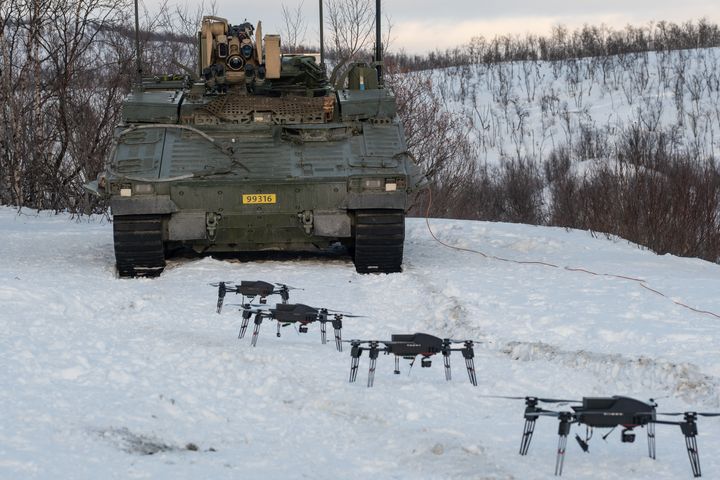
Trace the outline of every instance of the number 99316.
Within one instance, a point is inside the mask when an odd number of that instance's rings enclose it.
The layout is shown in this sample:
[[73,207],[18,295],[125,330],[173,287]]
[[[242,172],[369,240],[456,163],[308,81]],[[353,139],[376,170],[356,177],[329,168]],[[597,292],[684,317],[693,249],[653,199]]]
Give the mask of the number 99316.
[[242,194],[242,204],[275,204],[277,201],[276,194],[273,193],[269,194]]

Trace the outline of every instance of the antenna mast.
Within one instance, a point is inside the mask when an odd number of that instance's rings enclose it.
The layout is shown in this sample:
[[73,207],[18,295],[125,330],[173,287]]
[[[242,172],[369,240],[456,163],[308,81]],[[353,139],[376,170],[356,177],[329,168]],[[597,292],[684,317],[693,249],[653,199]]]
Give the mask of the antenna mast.
[[138,0],[134,0],[135,16],[135,29],[136,63],[137,83],[142,85],[142,75],[141,54],[140,45],[139,22],[139,13]]
[[325,65],[324,60],[324,42],[323,9],[323,0],[319,0],[319,21],[320,43],[320,61],[323,66]]
[[383,60],[382,44],[381,25],[381,0],[376,0],[376,32],[375,53],[375,57],[376,67],[378,75],[378,84],[383,86],[383,68],[382,64]]

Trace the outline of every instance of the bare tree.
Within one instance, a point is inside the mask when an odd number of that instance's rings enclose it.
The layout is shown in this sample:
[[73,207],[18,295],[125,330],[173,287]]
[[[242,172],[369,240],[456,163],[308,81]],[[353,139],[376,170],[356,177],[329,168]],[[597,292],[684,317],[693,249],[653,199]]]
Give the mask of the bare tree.
[[178,4],[172,9],[164,3],[159,16],[152,18],[146,10],[144,17],[145,30],[149,33],[156,32],[156,37],[162,37],[162,41],[149,45],[149,35],[146,34],[146,44],[144,50],[151,55],[146,55],[151,62],[152,71],[160,72],[163,68],[168,72],[180,69],[193,72],[197,69],[199,53],[198,49],[197,34],[204,16],[217,14],[217,4],[216,0],[207,1],[203,0],[193,7],[190,3]]
[[282,8],[283,25],[281,33],[288,53],[297,53],[299,48],[305,40],[307,29],[307,24],[304,18],[302,11],[304,4],[302,0],[296,8],[291,9],[283,3]]
[[1,45],[3,61],[0,86],[0,123],[4,128],[0,129],[0,199],[13,205],[60,210],[81,208],[83,196],[81,184],[96,174],[109,146],[113,128],[118,118],[120,100],[125,91],[119,81],[121,61],[105,43],[111,29],[116,27],[121,13],[129,4],[124,0],[37,0],[31,1],[9,0],[1,5],[2,28]]
[[326,8],[329,27],[329,36],[336,59],[336,63],[330,75],[330,82],[337,87],[341,87],[348,64],[354,61],[368,50],[372,43],[374,28],[374,8],[370,0],[329,0]]

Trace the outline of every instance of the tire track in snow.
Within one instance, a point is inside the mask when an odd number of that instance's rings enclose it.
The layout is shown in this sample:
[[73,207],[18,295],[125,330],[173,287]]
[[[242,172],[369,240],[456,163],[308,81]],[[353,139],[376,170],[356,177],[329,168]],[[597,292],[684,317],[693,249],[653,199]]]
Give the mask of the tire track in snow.
[[718,393],[719,382],[717,378],[702,373],[696,365],[689,363],[676,363],[664,360],[656,360],[646,356],[630,357],[619,354],[600,353],[584,350],[564,350],[556,346],[541,342],[502,341],[494,344],[491,348],[513,360],[526,362],[539,361],[548,361],[569,368],[587,370],[604,379],[610,380],[628,390],[639,385],[651,391],[664,391],[689,403],[701,402],[712,407],[720,407],[720,397]]
[[[476,346],[488,351],[508,357],[512,360],[525,362],[548,361],[574,370],[583,369],[597,377],[612,381],[620,388],[631,391],[639,385],[650,391],[666,393],[692,404],[700,403],[712,408],[720,407],[720,379],[703,373],[698,366],[691,363],[677,363],[645,356],[633,357],[620,354],[600,353],[587,350],[564,350],[558,346],[542,342],[527,342],[508,339],[491,338],[467,320],[472,317],[469,305],[458,297],[444,293],[428,281],[424,275],[413,272],[412,268],[406,268],[405,273],[412,275],[418,285],[427,292],[430,304],[436,305],[434,321],[426,321],[428,327],[442,335],[462,337],[485,341]],[[450,284],[443,284],[446,290],[455,288]]]

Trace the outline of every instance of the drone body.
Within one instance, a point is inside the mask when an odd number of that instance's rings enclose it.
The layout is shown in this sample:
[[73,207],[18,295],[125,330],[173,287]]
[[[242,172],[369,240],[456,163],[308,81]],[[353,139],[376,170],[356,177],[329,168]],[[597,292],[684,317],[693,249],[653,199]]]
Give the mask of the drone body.
[[[622,443],[632,443],[635,439],[634,427],[647,427],[648,454],[651,459],[656,459],[655,432],[655,424],[680,426],[684,437],[693,475],[697,478],[701,476],[700,462],[696,436],[698,432],[696,423],[698,416],[716,416],[720,414],[688,412],[682,413],[662,413],[656,411],[657,405],[653,400],[646,402],[623,396],[611,397],[584,397],[581,402],[569,400],[546,399],[535,397],[525,397],[526,406],[524,415],[525,422],[519,455],[527,455],[537,418],[541,416],[556,417],[559,421],[558,433],[559,437],[556,462],[555,475],[560,476],[562,472],[568,437],[572,424],[585,425],[588,429],[588,434],[584,440],[577,434],[575,438],[585,452],[589,451],[588,443],[591,437],[593,428],[611,428],[622,427],[621,438]],[[581,403],[581,405],[571,405],[572,411],[559,411],[545,410],[537,405],[541,403]],[[683,421],[672,421],[658,420],[657,415],[684,415]],[[519,397],[503,397],[516,399]],[[607,438],[608,434],[602,437]]]
[[[392,335],[390,341],[364,340],[351,340],[351,369],[349,382],[356,381],[361,353],[367,350],[370,361],[368,380],[368,387],[372,387],[374,383],[375,365],[380,352],[395,355],[395,374],[400,374],[399,361],[401,357],[415,362],[416,357],[421,356],[421,367],[426,368],[431,366],[430,357],[439,353],[443,355],[444,366],[447,380],[451,380],[450,355],[453,351],[460,351],[464,357],[469,378],[472,385],[477,386],[477,382],[474,364],[474,342],[470,340],[461,341],[445,339],[422,333]],[[452,346],[459,343],[463,346]]]
[[281,337],[280,330],[281,326],[287,326],[293,324],[299,324],[298,333],[307,333],[309,323],[319,322],[321,327],[321,342],[326,345],[327,339],[327,322],[333,326],[337,351],[342,351],[342,339],[341,334],[343,317],[357,317],[346,313],[336,312],[323,308],[317,308],[302,304],[284,304],[278,304],[273,308],[254,308],[249,304],[244,305],[242,309],[242,324],[238,338],[243,338],[249,324],[250,318],[254,317],[254,328],[251,342],[252,346],[256,346],[261,324],[266,319],[277,321],[277,337]]
[[259,298],[259,304],[267,304],[267,297],[273,295],[280,295],[283,304],[289,302],[289,291],[296,288],[283,284],[274,284],[262,281],[241,281],[239,285],[234,282],[223,282],[211,283],[210,285],[218,288],[218,297],[216,310],[218,314],[221,313],[225,297],[227,293],[233,293],[242,295],[242,304],[251,303],[257,298]]

